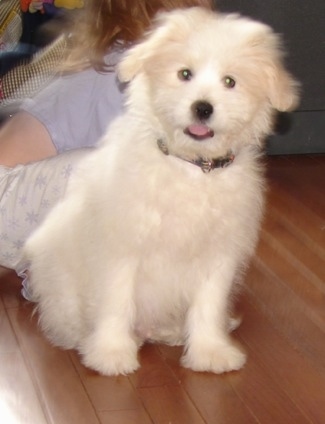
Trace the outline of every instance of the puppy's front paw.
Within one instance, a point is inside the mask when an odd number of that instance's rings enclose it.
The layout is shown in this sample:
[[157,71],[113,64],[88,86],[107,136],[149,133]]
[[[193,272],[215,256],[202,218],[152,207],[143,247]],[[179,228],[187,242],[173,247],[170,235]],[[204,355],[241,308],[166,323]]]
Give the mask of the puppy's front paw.
[[131,339],[128,340],[112,342],[108,341],[92,344],[87,343],[81,350],[83,357],[82,361],[85,366],[97,371],[101,374],[111,376],[122,374],[125,375],[133,372],[139,368],[139,363],[137,357],[137,344]]
[[189,347],[186,354],[182,358],[182,365],[195,371],[204,371],[213,372],[218,374],[235,370],[242,368],[246,361],[246,355],[239,349],[231,344],[216,344],[212,346]]

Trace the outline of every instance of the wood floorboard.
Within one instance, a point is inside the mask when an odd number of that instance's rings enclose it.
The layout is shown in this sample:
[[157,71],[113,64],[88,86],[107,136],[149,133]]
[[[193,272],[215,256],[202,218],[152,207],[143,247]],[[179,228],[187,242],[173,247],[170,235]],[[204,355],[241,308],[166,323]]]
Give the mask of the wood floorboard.
[[0,415],[1,423],[45,424],[48,422],[45,415],[39,395],[34,385],[21,352],[0,353]]
[[9,309],[9,317],[19,342],[23,354],[27,359],[34,376],[46,414],[49,418],[51,423],[69,424],[73,423],[88,424],[97,424],[99,421],[93,406],[89,399],[88,393],[86,392],[74,367],[68,353],[57,348],[53,348],[44,338],[37,327],[37,320],[35,316],[31,319],[32,307],[26,307],[24,308],[13,308]]
[[[325,422],[325,408],[323,407],[325,399],[325,378],[324,374],[319,372],[318,361],[310,361],[283,336],[279,330],[272,325],[270,321],[256,303],[253,298],[248,292],[243,295],[241,302],[241,310],[245,318],[238,332],[240,339],[244,342],[250,357],[250,361],[254,361],[260,365],[268,372],[269,376],[265,383],[273,386],[273,380],[282,388],[303,413],[303,417],[308,417],[305,422],[320,423]],[[274,404],[272,395],[270,399],[270,404]],[[276,422],[282,423],[280,415]]]
[[[269,193],[268,197],[269,201],[267,205],[267,212],[271,215],[283,222],[296,233],[297,237],[302,237],[304,240],[309,241],[309,247],[317,251],[322,258],[324,258],[325,250],[325,240],[324,213],[315,213],[313,209],[308,207],[303,201],[291,195],[286,191],[279,187],[274,187]],[[322,191],[318,194],[322,196]]]
[[139,388],[138,390],[141,398],[153,422],[158,424],[169,423],[179,423],[204,424],[204,421],[200,414],[181,386],[169,385],[162,385],[164,386],[147,387]]
[[317,287],[322,286],[325,278],[325,270],[323,266],[323,258],[318,253],[318,246],[311,246],[311,243],[306,243],[289,228],[283,223],[273,218],[271,214],[265,220],[261,237],[273,250],[278,252],[284,257],[286,261],[290,262],[299,269],[299,271],[309,277],[314,282]]
[[233,334],[234,340],[241,345],[248,355],[247,365],[241,371],[218,375],[207,373],[197,373],[179,366],[183,348],[158,345],[144,345],[139,355],[141,368],[133,375],[110,378],[101,376],[83,366],[77,353],[73,351],[63,351],[50,345],[37,327],[37,315],[33,315],[33,305],[22,299],[20,292],[20,280],[11,272],[0,271],[0,423],[9,424],[176,424],[325,424],[325,157],[325,155],[311,156],[280,156],[267,158],[269,187],[267,194],[267,206],[258,247],[235,305],[237,311],[243,318],[242,324]]
[[147,413],[143,411],[135,410],[120,410],[118,411],[100,412],[99,415],[101,424],[151,424],[152,422]]
[[0,355],[4,353],[15,353],[20,351],[20,348],[17,342],[17,340],[14,333],[7,315],[6,311],[0,309],[0,341],[1,339],[0,348]]
[[192,401],[197,407],[206,423],[211,424],[217,423],[228,424],[253,424],[258,422],[248,406],[240,397],[236,391],[236,384],[232,385],[232,374],[237,375],[237,373],[233,373],[221,375],[216,375],[209,373],[194,372],[179,366],[180,358],[182,354],[182,348],[173,348],[166,346],[160,346],[159,350],[177,377],[180,383]]

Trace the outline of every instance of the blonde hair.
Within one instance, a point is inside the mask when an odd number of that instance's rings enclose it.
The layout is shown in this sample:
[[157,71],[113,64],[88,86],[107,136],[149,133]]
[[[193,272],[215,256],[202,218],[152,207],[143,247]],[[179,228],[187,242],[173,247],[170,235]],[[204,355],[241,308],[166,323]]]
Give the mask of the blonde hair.
[[81,69],[91,66],[100,71],[104,71],[107,69],[104,62],[104,57],[110,47],[120,41],[125,45],[133,43],[139,39],[149,27],[153,17],[158,11],[197,6],[201,6],[209,9],[213,9],[213,0],[89,0],[85,2],[85,7],[72,32],[71,41],[71,47],[66,65],[68,69],[72,70]]

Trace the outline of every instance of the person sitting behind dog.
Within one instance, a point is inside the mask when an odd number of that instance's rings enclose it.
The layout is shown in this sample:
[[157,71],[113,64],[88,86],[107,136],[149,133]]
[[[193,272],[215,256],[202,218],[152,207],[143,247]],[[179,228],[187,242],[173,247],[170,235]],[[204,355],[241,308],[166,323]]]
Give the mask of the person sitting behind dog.
[[213,0],[104,0],[100,5],[94,0],[89,0],[85,5],[83,16],[76,24],[69,41],[72,46],[67,57],[62,75],[34,98],[28,99],[21,105],[21,110],[4,124],[0,132],[0,266],[15,270],[18,275],[23,276],[25,271],[19,266],[21,249],[26,239],[63,195],[73,168],[103,134],[107,126],[123,109],[123,88],[119,85],[114,69],[125,49],[141,38],[149,26],[153,17],[158,11],[197,6],[213,9]]

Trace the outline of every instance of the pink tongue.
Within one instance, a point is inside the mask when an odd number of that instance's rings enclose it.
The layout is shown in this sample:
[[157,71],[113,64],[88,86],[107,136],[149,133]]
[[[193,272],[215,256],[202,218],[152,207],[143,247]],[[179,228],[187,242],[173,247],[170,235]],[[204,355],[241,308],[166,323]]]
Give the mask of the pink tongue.
[[208,127],[206,125],[198,124],[194,124],[189,126],[188,126],[187,130],[189,134],[200,137],[205,137],[212,136],[212,130]]

